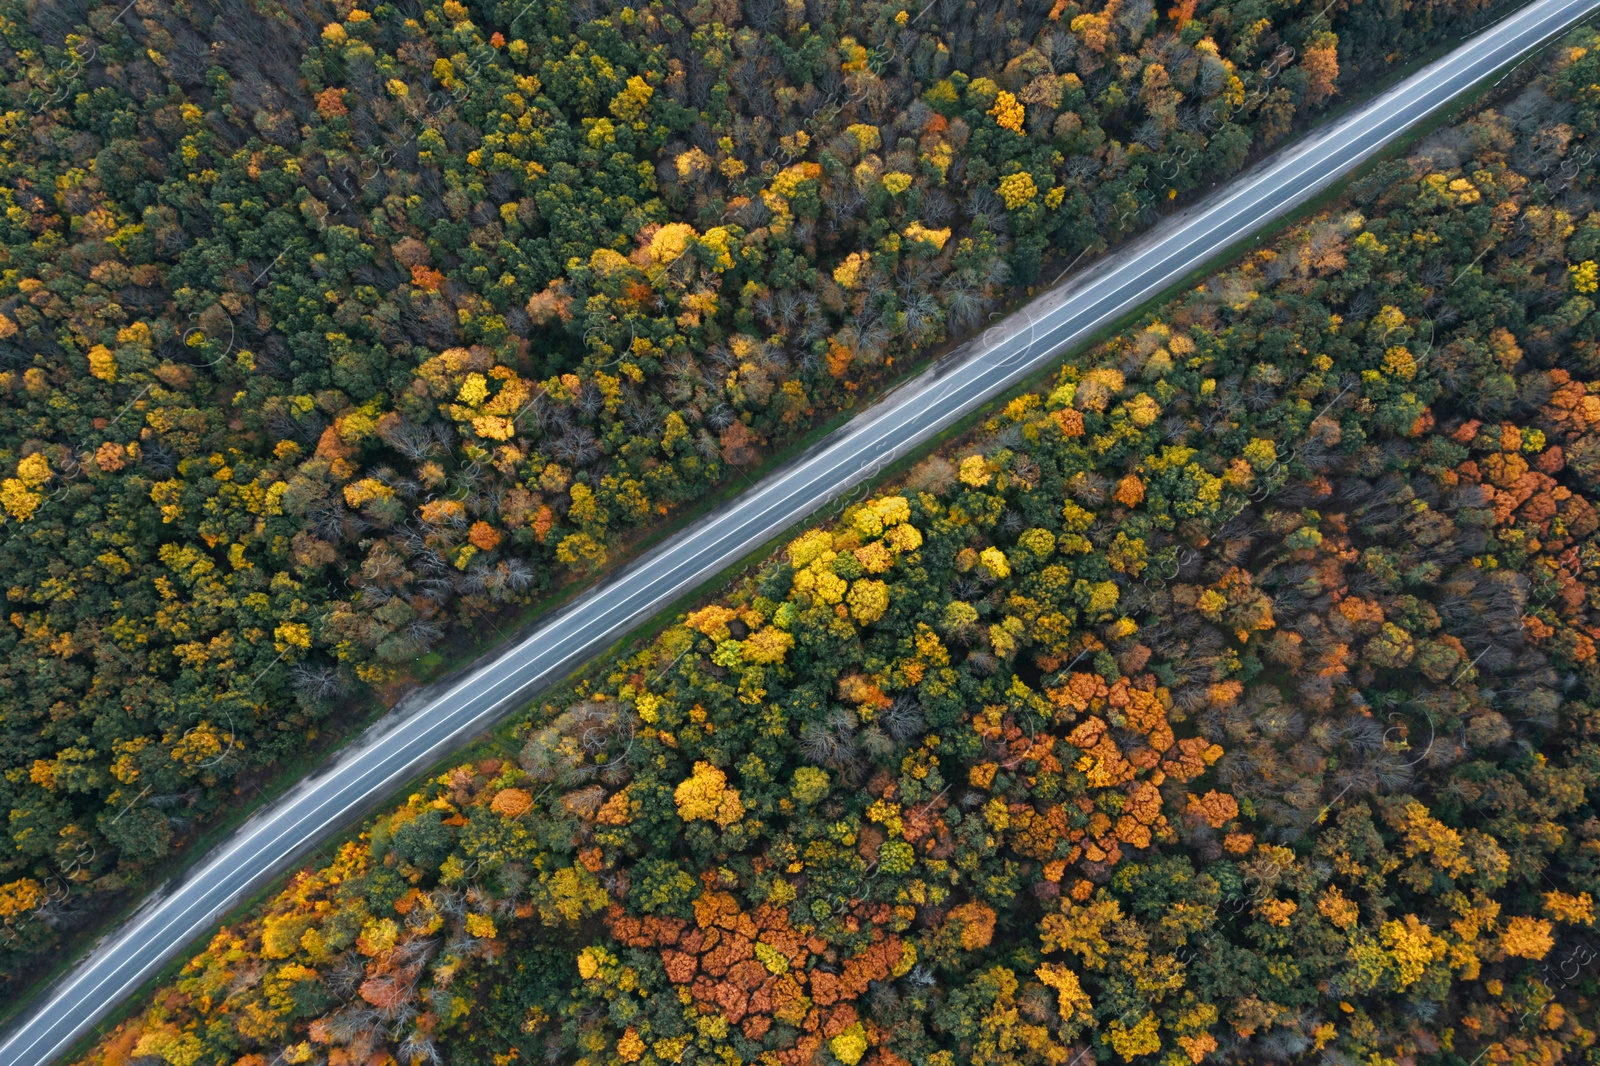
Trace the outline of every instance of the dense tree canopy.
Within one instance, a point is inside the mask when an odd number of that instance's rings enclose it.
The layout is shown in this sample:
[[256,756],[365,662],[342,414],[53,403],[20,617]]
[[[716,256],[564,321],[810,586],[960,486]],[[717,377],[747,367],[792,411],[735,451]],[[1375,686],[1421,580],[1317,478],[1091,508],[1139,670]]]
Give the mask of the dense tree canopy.
[[1479,4],[1201,3],[931,3],[726,2],[628,7],[608,0],[384,3],[5,0],[0,142],[0,557],[8,606],[0,663],[4,708],[0,885],[18,914],[0,947],[7,977],[112,892],[137,886],[256,772],[341,724],[340,701],[394,679],[456,627],[594,571],[625,541],[895,373],[917,349],[975,328],[1015,284],[1034,282],[1046,251],[1093,251],[1149,222],[1157,206],[1233,169],[1339,90],[1469,23]]
[[1600,746],[1596,742],[1600,344],[1594,311],[1600,219],[1591,202],[1600,34],[1580,32],[1536,85],[1358,181],[1346,203],[1151,314],[884,491],[797,538],[757,573],[526,717],[516,758],[487,758],[446,772],[192,960],[178,981],[87,1061],[191,1063],[519,1062],[844,1064],[1274,1061],[1434,1063],[1591,1061],[1595,1022],[1594,899],[1600,892]]

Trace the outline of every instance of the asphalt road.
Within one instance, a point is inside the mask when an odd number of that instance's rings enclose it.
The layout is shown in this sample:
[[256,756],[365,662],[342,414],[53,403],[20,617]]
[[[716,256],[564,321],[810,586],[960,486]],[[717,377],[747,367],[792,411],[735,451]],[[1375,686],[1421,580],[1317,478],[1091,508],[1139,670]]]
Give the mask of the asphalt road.
[[1090,265],[896,389],[835,433],[688,529],[672,537],[600,585],[582,594],[503,652],[388,716],[328,765],[251,819],[176,885],[160,888],[138,913],[53,986],[0,1048],[0,1066],[38,1066],[59,1054],[152,973],[210,929],[231,906],[317,843],[347,826],[432,762],[525,703],[537,692],[690,590],[942,431],[997,393],[1048,365],[1071,347],[1292,208],[1319,193],[1413,125],[1548,38],[1600,8],[1600,0],[1535,0],[1371,102],[1232,180],[1209,199],[1159,224],[1148,235]]

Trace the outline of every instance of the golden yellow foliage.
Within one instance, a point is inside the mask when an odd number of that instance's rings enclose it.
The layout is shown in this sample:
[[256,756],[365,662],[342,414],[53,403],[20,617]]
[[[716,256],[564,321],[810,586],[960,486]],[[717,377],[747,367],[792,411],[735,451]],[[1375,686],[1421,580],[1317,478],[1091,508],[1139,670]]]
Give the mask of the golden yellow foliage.
[[617,1053],[619,1058],[626,1062],[637,1062],[647,1050],[647,1046],[635,1027],[630,1026],[624,1032],[617,1045]]
[[996,914],[992,908],[980,901],[973,901],[950,909],[947,921],[959,923],[959,934],[961,947],[970,952],[989,946],[994,933]]
[[1001,178],[996,189],[1008,209],[1017,209],[1032,201],[1037,195],[1037,187],[1031,174],[1025,170]]
[[1257,904],[1256,909],[1257,916],[1270,925],[1278,927],[1286,927],[1294,914],[1298,911],[1298,906],[1294,901],[1273,898],[1269,898]]
[[846,1066],[855,1066],[865,1054],[869,1046],[866,1032],[861,1023],[857,1022],[843,1030],[830,1040],[829,1049],[838,1060]]
[[43,902],[46,896],[40,883],[30,878],[24,878],[0,886],[0,918],[12,918],[36,910]]
[[794,645],[794,638],[788,633],[770,626],[762,628],[743,642],[743,658],[748,662],[763,665],[775,664],[783,661],[787,653]]
[[17,476],[28,488],[36,488],[48,482],[52,475],[47,458],[41,452],[35,452],[19,461],[17,468]]
[[688,613],[686,623],[689,627],[718,642],[729,639],[731,633],[728,624],[738,618],[737,611],[719,604],[712,604],[700,610]]
[[1500,936],[1500,946],[1505,953],[1514,957],[1536,960],[1543,958],[1554,945],[1551,922],[1545,919],[1519,915],[1509,918]]
[[1393,969],[1397,985],[1403,990],[1420,980],[1429,965],[1442,959],[1448,954],[1449,945],[1416,916],[1408,914],[1404,920],[1391,920],[1384,923],[1380,930],[1380,937],[1388,952],[1387,965]]
[[1359,919],[1359,909],[1357,904],[1344,896],[1337,885],[1330,885],[1318,900],[1318,912],[1340,930],[1349,930]]
[[1025,114],[1025,108],[1011,92],[1002,91],[997,94],[994,104],[987,113],[994,118],[1001,127],[1018,133],[1022,133]]
[[727,787],[726,776],[723,771],[709,763],[701,761],[695,763],[692,775],[680,783],[675,790],[674,799],[680,817],[686,821],[704,820],[714,822],[724,828],[743,818],[744,809],[737,791]]
[[115,382],[117,375],[117,366],[113,353],[103,345],[95,345],[88,353],[88,359],[91,375],[98,379],[110,382]]
[[650,254],[653,262],[659,265],[668,265],[683,255],[696,235],[694,228],[686,223],[669,223],[656,232],[651,239]]
[[1108,1027],[1108,1038],[1113,1048],[1125,1062],[1131,1062],[1141,1055],[1150,1054],[1160,1050],[1160,1039],[1158,1033],[1158,1021],[1152,1012],[1145,1015],[1132,1027],[1127,1027],[1121,1018],[1113,1020]]
[[1083,991],[1077,974],[1067,967],[1051,963],[1044,963],[1035,970],[1035,974],[1043,984],[1057,991],[1059,1012],[1065,1024],[1076,1020],[1085,1022],[1091,1019],[1093,1007],[1090,997]]
[[1544,905],[1545,913],[1555,920],[1571,924],[1593,925],[1594,920],[1593,900],[1589,893],[1583,892],[1573,895],[1557,890],[1544,893]]
[[1004,553],[999,548],[991,546],[982,550],[979,554],[979,565],[994,579],[1003,579],[1010,575],[1009,563]]
[[[1092,970],[1103,968],[1111,949],[1103,935],[1107,927],[1124,918],[1118,900],[1109,896],[1103,896],[1091,902],[1064,898],[1061,913],[1047,914],[1040,923],[1042,949],[1046,952],[1059,951],[1077,954],[1085,967]],[[1092,892],[1094,886],[1085,880],[1087,891]]]
[[966,457],[961,461],[959,468],[959,478],[962,484],[975,488],[982,488],[993,479],[986,462],[981,455],[974,454]]
[[370,957],[379,955],[393,947],[399,937],[399,927],[393,919],[386,918],[367,922],[357,940],[356,947],[361,953]]
[[851,253],[832,272],[833,279],[845,289],[855,288],[859,283],[870,259],[870,252],[860,251]]
[[821,555],[833,549],[833,535],[826,530],[811,530],[790,543],[787,552],[791,565],[798,570],[808,566]]
[[907,241],[931,245],[935,252],[942,251],[952,232],[950,228],[931,229],[925,226],[920,222],[913,222],[902,230],[902,235]]
[[859,579],[851,585],[847,600],[852,615],[858,623],[869,624],[878,620],[886,612],[889,602],[888,586],[884,581],[873,579]]

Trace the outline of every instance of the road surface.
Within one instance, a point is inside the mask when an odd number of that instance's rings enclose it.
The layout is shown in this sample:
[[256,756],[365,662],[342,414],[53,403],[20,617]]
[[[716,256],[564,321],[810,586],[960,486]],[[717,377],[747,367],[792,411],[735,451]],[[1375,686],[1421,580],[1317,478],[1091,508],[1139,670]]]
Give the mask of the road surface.
[[668,539],[611,578],[580,595],[514,645],[379,722],[325,767],[253,817],[176,885],[160,888],[138,913],[44,994],[38,1005],[0,1047],[0,1066],[40,1066],[61,1052],[168,960],[205,934],[230,907],[319,842],[347,826],[445,753],[526,704],[533,695],[704,581],[950,426],[991,397],[1041,369],[1085,338],[1329,186],[1416,123],[1600,6],[1600,0],[1534,0],[1373,101],[1230,181],[1207,200],[1158,224],[1150,233],[1079,272],[894,390],[840,429],[695,525]]

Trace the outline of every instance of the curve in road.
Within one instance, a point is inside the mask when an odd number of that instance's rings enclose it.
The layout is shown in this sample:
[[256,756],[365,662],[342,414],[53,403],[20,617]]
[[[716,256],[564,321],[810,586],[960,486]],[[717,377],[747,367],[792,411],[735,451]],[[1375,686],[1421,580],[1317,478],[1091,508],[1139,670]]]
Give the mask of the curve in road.
[[349,824],[413,775],[681,596],[951,425],[987,400],[1047,365],[1063,352],[1327,187],[1416,124],[1517,58],[1600,8],[1600,0],[1534,0],[1361,108],[1246,172],[1200,204],[1162,222],[1143,237],[1035,300],[894,390],[858,417],[730,502],[567,604],[526,636],[412,709],[379,722],[328,765],[252,818],[173,888],[158,890],[136,915],[55,985],[0,1047],[0,1066],[38,1066],[51,1060],[169,959],[209,929],[230,907],[329,834]]

